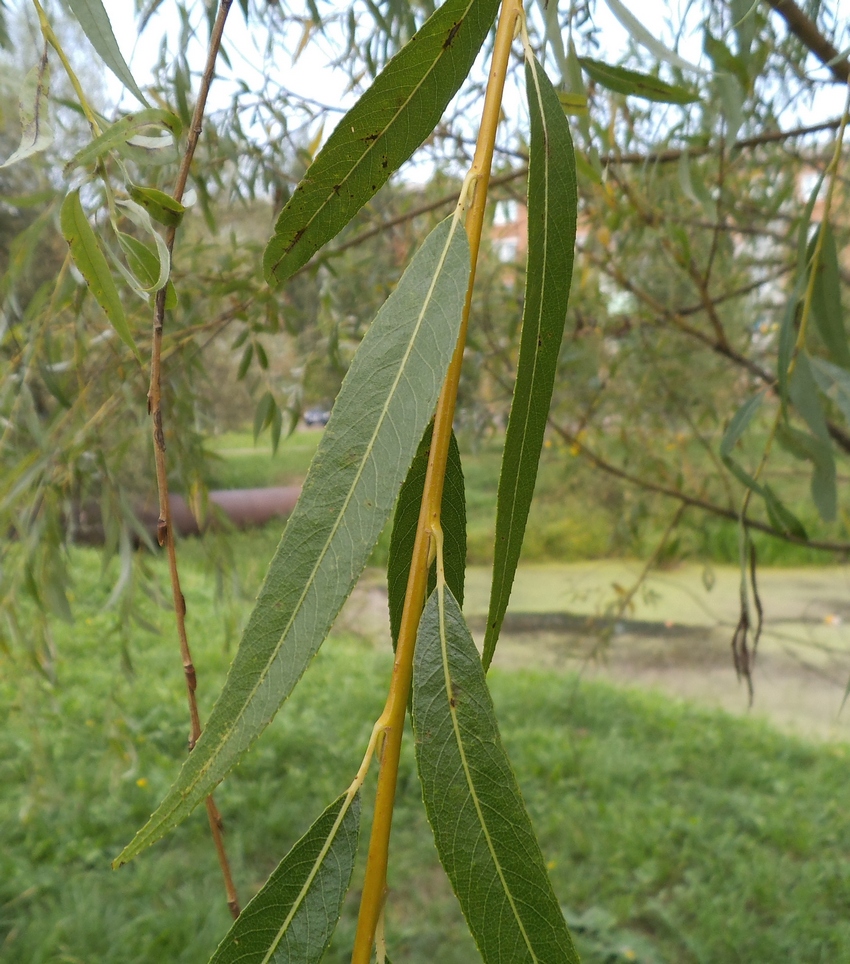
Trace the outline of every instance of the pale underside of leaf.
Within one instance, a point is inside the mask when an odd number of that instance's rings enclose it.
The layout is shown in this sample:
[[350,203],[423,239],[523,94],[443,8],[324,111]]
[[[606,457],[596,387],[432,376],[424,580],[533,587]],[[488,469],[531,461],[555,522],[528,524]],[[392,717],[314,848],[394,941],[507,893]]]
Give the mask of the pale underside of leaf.
[[577,199],[575,157],[569,126],[556,92],[537,61],[533,59],[526,64],[526,80],[531,120],[528,192],[529,245],[521,339],[515,388],[507,431],[499,483],[493,577],[483,656],[485,669],[492,659],[511,591],[530,508],[554,384],[568,304],[575,242]]
[[360,792],[352,795],[344,794],[328,807],[286,855],[263,887],[242,912],[210,960],[212,964],[318,964],[331,940],[351,878],[357,851],[360,814]]
[[367,560],[392,509],[423,432],[432,415],[457,338],[469,271],[469,245],[459,221],[450,217],[431,233],[374,321],[352,362],[293,514],[289,520],[225,684],[203,734],[161,806],[116,862],[121,864],[180,822],[220,781],[274,716],[319,648]]
[[657,58],[681,69],[702,74],[708,73],[704,69],[686,60],[660,42],[626,6],[618,0],[604,0],[612,12],[636,42],[643,46]]
[[49,68],[46,52],[38,64],[27,73],[22,85],[20,95],[20,114],[22,133],[19,147],[0,167],[4,168],[34,155],[46,149],[53,141],[53,135],[48,116],[49,80]]
[[154,242],[156,247],[158,264],[157,279],[152,286],[152,291],[158,291],[167,283],[170,272],[170,256],[164,240],[160,234],[155,228],[146,210],[134,201],[117,199],[116,203],[125,213],[128,218],[139,228],[148,234]]
[[389,63],[354,107],[343,117],[281,213],[265,253],[264,268],[268,283],[283,283],[323,245],[334,237],[431,133],[468,72],[495,17],[499,0],[447,0]]
[[91,44],[107,66],[115,75],[137,98],[144,106],[150,106],[138,86],[119,48],[108,16],[101,0],[69,0],[70,7]]
[[[64,171],[66,175],[76,167],[89,165],[111,150],[117,150],[129,144],[154,150],[161,150],[168,147],[174,148],[175,138],[179,137],[181,125],[178,117],[169,111],[156,108],[150,108],[126,116],[114,123],[90,143],[80,150],[65,166]],[[145,137],[138,132],[152,128],[165,128],[165,136]]]
[[413,714],[417,761],[426,809],[440,857],[484,961],[488,964],[579,964],[558,902],[551,888],[542,855],[502,743],[481,663],[457,602],[444,585],[439,585],[426,604],[418,633],[414,667]]

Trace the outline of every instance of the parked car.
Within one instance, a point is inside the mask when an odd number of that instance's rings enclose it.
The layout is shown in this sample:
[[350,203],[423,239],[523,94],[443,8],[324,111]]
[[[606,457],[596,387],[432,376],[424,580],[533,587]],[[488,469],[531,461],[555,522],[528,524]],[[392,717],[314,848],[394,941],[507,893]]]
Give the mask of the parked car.
[[302,418],[305,425],[309,427],[320,427],[326,425],[330,417],[330,411],[319,408],[312,408],[303,412]]

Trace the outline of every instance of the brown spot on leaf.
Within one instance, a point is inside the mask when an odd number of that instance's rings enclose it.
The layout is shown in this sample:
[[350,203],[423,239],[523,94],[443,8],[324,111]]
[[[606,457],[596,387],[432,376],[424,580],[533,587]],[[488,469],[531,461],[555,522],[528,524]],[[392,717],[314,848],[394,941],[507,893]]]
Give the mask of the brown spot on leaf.
[[462,21],[458,21],[452,25],[446,38],[443,44],[443,49],[446,50],[451,46],[456,36],[462,25]]
[[291,240],[285,247],[285,254],[288,254],[295,246],[301,238],[305,232],[306,228],[301,228],[297,231],[296,231]]

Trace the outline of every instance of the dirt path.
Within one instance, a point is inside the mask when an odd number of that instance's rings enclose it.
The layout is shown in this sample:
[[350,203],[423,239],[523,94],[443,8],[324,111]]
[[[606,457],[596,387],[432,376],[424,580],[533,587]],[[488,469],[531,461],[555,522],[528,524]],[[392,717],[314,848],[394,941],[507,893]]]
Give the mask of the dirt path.
[[[783,730],[809,738],[850,741],[850,706],[838,715],[850,673],[850,567],[762,570],[758,580],[766,621],[756,662],[754,706],[750,710],[746,686],[736,679],[729,646],[738,615],[738,569],[722,566],[708,573],[691,564],[651,575],[622,617],[612,622],[610,614],[641,572],[639,564],[604,562],[524,567],[520,569],[494,664],[503,668],[545,667],[561,671],[581,671],[589,678],[604,678],[619,685],[658,689],[671,696],[766,719]],[[384,575],[372,570],[365,575],[342,614],[345,627],[388,646]],[[464,610],[480,645],[489,591],[489,571],[482,567],[469,567]]]

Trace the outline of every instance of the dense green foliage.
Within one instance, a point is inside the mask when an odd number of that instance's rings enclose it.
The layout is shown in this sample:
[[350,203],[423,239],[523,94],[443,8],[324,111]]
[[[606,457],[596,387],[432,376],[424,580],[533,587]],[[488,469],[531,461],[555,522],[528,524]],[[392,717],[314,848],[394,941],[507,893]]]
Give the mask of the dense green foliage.
[[[320,964],[351,878],[362,788],[372,762],[379,772],[351,964],[386,958],[383,929],[391,828],[411,686],[420,775],[435,842],[485,964],[570,964],[575,957],[557,895],[511,772],[486,681],[520,556],[544,445],[563,462],[555,493],[586,484],[569,459],[580,459],[612,484],[621,504],[604,507],[614,525],[593,535],[603,550],[639,548],[649,567],[686,554],[712,555],[712,534],[734,532],[740,572],[739,615],[732,642],[735,669],[750,689],[763,612],[757,589],[757,533],[800,550],[848,555],[850,524],[837,484],[850,452],[850,344],[842,318],[843,254],[850,230],[840,219],[850,94],[840,117],[823,117],[829,84],[850,82],[845,33],[832,3],[804,11],[790,0],[769,0],[776,17],[746,0],[683,6],[657,38],[618,0],[604,2],[631,38],[616,64],[600,59],[599,1],[525,9],[522,0],[391,0],[339,8],[240,5],[251,39],[264,44],[259,78],[247,84],[229,63],[228,1],[215,6],[174,2],[176,53],[166,40],[144,91],[122,55],[102,0],[70,0],[70,13],[38,1],[16,23],[30,67],[21,82],[21,141],[0,174],[15,230],[0,239],[6,271],[0,288],[0,555],[0,643],[56,686],[55,620],[74,621],[71,545],[100,539],[120,567],[105,607],[131,666],[130,627],[151,628],[142,593],[160,594],[156,570],[134,545],[154,547],[146,516],[165,551],[191,721],[188,759],[150,818],[113,862],[117,869],[206,805],[231,911],[240,914],[211,794],[293,695],[369,559],[382,556],[393,506],[403,491],[390,558],[394,614],[408,568],[390,688],[352,783],[335,768],[336,791],[221,946],[228,959],[246,935],[254,957],[277,964]],[[199,715],[168,490],[182,489],[197,519],[206,516],[210,467],[203,436],[225,408],[227,374],[251,401],[254,439],[268,429],[274,450],[310,398],[333,409],[212,711]],[[442,525],[450,525],[451,581],[456,587],[482,533],[467,535],[454,426],[472,448],[503,442],[494,536],[478,547],[495,563],[482,666],[444,573]],[[317,40],[356,94],[330,133],[324,129],[332,108],[285,89],[277,68],[281,51],[296,59]],[[89,44],[144,109],[104,107],[101,89],[73,65],[87,60],[79,43]],[[403,167],[411,157],[452,173],[431,179],[448,193],[416,209]],[[397,540],[410,534],[422,470],[417,445],[434,418],[409,568]],[[221,579],[239,557],[223,534],[200,543]],[[514,54],[521,44],[531,131],[503,91],[522,80]],[[487,200],[495,152],[497,184],[517,215],[497,218]],[[668,48],[693,30],[701,40],[700,66]],[[227,67],[229,107],[213,111],[206,97]],[[450,451],[452,516],[440,517]],[[206,67],[198,75],[189,52],[202,34]],[[140,34],[160,11],[157,5],[139,13]],[[800,471],[809,479],[806,500],[797,495]],[[434,559],[438,584],[426,603]],[[392,234],[406,222],[411,244]]]

